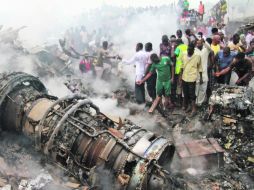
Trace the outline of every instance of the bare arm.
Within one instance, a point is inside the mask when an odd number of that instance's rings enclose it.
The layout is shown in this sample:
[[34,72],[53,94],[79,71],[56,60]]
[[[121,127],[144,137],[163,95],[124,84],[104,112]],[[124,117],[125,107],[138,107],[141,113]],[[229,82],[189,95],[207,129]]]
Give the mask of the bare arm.
[[244,80],[252,74],[248,72],[248,74],[247,72],[244,76],[237,80],[236,84],[238,84],[242,82]]
[[252,72],[252,62],[248,59],[247,59],[249,66],[248,74],[247,72],[244,76],[237,80],[236,84],[237,84],[243,81],[250,76],[251,76]]
[[226,68],[221,71],[214,74],[216,77],[220,77],[219,76],[227,74],[231,69],[230,65],[229,67]]
[[114,59],[122,60],[122,59],[119,55],[115,55],[113,56],[105,56],[105,58]]
[[208,42],[205,41],[203,42],[205,47],[209,52],[213,51],[211,48],[211,47]]
[[140,84],[144,83],[146,80],[152,76],[152,72],[149,72],[140,82]]

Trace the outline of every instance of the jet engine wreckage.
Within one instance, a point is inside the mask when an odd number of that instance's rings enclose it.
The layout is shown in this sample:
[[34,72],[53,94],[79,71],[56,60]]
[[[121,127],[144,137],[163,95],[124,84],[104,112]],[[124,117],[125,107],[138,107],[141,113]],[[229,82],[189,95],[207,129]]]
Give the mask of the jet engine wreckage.
[[22,133],[28,137],[35,143],[35,147],[46,155],[52,160],[67,170],[82,183],[91,186],[96,185],[89,181],[89,176],[92,169],[96,166],[102,166],[114,175],[119,189],[163,189],[166,184],[167,190],[170,186],[167,176],[168,172],[161,167],[167,164],[172,160],[174,154],[175,148],[171,141],[155,134],[130,122],[115,122],[99,111],[99,108],[95,105],[84,95],[76,94],[58,99],[57,97],[49,96],[45,87],[38,78],[18,71],[17,73],[5,74],[0,75],[0,125],[3,130],[10,130]]

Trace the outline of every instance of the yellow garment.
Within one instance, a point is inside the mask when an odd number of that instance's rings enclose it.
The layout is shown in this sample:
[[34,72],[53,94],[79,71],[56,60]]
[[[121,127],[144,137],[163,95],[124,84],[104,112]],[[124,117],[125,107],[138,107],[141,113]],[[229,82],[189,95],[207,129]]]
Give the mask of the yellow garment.
[[228,45],[228,47],[229,47],[231,51],[243,52],[243,50],[240,46],[242,45],[240,43],[236,44],[235,44],[232,42],[231,41]]
[[228,12],[227,11],[227,6],[226,2],[223,6],[222,4],[221,11],[224,13]]
[[182,63],[181,58],[183,54],[183,53],[187,52],[188,46],[184,44],[182,44],[178,46],[175,51],[175,54],[177,58],[176,60],[175,73],[175,74],[179,75],[177,74],[180,74],[181,68]]
[[100,49],[99,49],[97,57],[97,62],[96,66],[101,67],[103,67],[103,63],[107,61],[107,58],[106,57],[108,56],[109,52],[108,50]]
[[203,70],[201,60],[201,56],[199,55],[194,54],[192,57],[188,57],[187,53],[182,56],[182,66],[183,72],[182,79],[186,82],[195,82],[197,80],[198,74],[203,72]]
[[211,43],[211,48],[213,51],[215,56],[216,55],[217,55],[220,50],[220,46],[218,43],[216,46],[212,44]]

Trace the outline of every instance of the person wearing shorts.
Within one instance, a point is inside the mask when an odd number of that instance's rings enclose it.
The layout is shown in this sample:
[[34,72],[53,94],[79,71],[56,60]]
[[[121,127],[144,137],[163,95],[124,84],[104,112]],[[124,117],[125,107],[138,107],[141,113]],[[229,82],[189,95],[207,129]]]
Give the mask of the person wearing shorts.
[[152,76],[153,72],[157,72],[156,91],[156,93],[157,97],[161,98],[163,95],[165,98],[165,105],[163,106],[167,107],[170,105],[171,101],[170,102],[171,86],[171,82],[173,82],[174,74],[174,67],[172,62],[170,58],[165,56],[161,57],[161,59],[159,58],[157,54],[152,54],[150,58],[152,62],[152,65],[149,72],[142,80],[137,82],[138,85],[140,85],[144,83],[148,78]]

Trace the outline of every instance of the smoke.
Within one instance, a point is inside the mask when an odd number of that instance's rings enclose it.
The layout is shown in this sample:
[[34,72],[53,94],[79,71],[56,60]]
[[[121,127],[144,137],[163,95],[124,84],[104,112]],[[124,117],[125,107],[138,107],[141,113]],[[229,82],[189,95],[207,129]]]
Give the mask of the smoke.
[[31,74],[36,74],[35,70],[35,66],[34,64],[31,56],[23,54],[20,52],[12,48],[11,45],[7,44],[2,44],[1,42],[0,47],[0,52],[1,60],[0,62],[1,72],[5,72],[22,71]]
[[97,78],[98,79],[91,79],[88,81],[91,85],[91,86],[95,93],[100,94],[110,94],[114,91],[118,89],[120,86],[121,88],[121,83],[120,79],[116,80],[110,80],[110,82],[105,81]]
[[[1,72],[8,72],[6,73],[15,72],[24,72],[35,76],[39,76],[40,69],[39,71],[38,69],[38,59],[35,59],[34,55],[26,54],[19,50],[14,49],[12,45],[10,44],[6,44],[0,43],[0,52],[1,60],[0,62]],[[63,82],[65,81],[65,77],[52,77],[50,78],[46,77],[42,77],[41,79],[42,81],[48,89],[50,94],[60,97],[70,94],[70,92],[66,87]],[[43,64],[45,63],[40,63]]]
[[41,45],[44,43],[51,43],[56,40],[57,40],[59,35],[61,35],[63,30],[67,28],[74,19],[74,13],[70,11],[72,5],[69,5],[69,9],[63,10],[64,1],[55,0],[57,1],[37,1],[27,0],[22,2],[17,0],[9,0],[11,1],[1,3],[1,9],[0,23],[8,27],[20,27],[20,25],[24,25],[28,27],[21,32],[21,38],[26,47],[32,47],[36,45]]
[[[168,5],[154,8],[128,8],[106,5],[100,6],[101,4],[95,1],[93,5],[83,4],[77,5],[58,0],[53,2],[44,1],[40,2],[31,1],[27,4],[14,0],[7,3],[3,4],[0,22],[4,25],[5,33],[11,25],[14,29],[21,26],[27,26],[19,32],[18,39],[26,49],[30,52],[31,48],[38,46],[42,46],[54,44],[58,44],[58,39],[64,37],[65,31],[69,28],[73,27],[73,31],[79,34],[76,29],[83,25],[86,26],[89,33],[93,33],[93,30],[96,30],[95,35],[101,31],[101,38],[107,39],[114,44],[114,51],[118,54],[125,58],[130,58],[135,52],[135,44],[138,42],[152,42],[154,46],[154,50],[158,52],[158,49],[161,37],[164,34],[170,35],[175,33],[176,29],[176,16],[173,7]],[[1,45],[0,50],[0,54],[2,58],[0,64],[4,71],[21,71],[38,76],[33,57],[29,55],[22,55],[12,48],[5,45]],[[119,87],[119,81],[113,79],[109,84],[96,79],[96,81],[90,81],[92,86],[96,93],[109,93],[113,90]],[[53,95],[62,96],[67,94],[60,79],[55,78],[51,80],[44,80],[50,91]],[[122,66],[121,75],[127,78],[130,85],[134,88],[135,70],[134,66]],[[9,3],[15,4],[15,6],[8,6]],[[14,15],[18,15],[14,20]],[[28,7],[34,7],[29,10]]]
[[135,51],[135,46],[137,42],[145,43],[149,42],[153,43],[154,49],[157,53],[159,49],[159,45],[161,38],[161,36],[165,34],[169,36],[176,33],[175,32],[177,29],[177,25],[176,23],[177,19],[176,14],[169,9],[160,9],[160,11],[154,13],[154,11],[147,11],[140,14],[135,15],[131,20],[128,20],[127,24],[124,29],[123,33],[117,35],[113,38],[115,42],[122,42],[119,50],[122,55],[128,56],[132,55]]
[[229,20],[242,19],[244,18],[253,16],[252,12],[252,8],[254,4],[254,1],[249,0],[244,3],[240,2],[242,1],[234,0],[229,0],[228,2],[227,0],[228,6],[228,11],[227,18],[228,16]]
[[98,189],[109,190],[116,189],[116,185],[113,174],[112,173],[110,170],[104,169],[103,164],[102,166],[96,167],[92,169],[90,173],[89,180],[92,184],[92,186],[98,187]]
[[110,99],[112,98],[107,99],[99,98],[92,98],[93,103],[97,105],[102,113],[107,114],[113,116],[118,116],[124,118],[125,118],[129,115],[129,111],[130,112],[128,108],[122,108],[117,106],[117,100],[115,99]]
[[49,78],[42,78],[42,81],[45,85],[49,93],[50,94],[52,95],[60,98],[65,96],[68,95],[72,94],[70,90],[68,90],[68,89],[64,84],[64,83],[66,79],[63,77],[53,77]]

